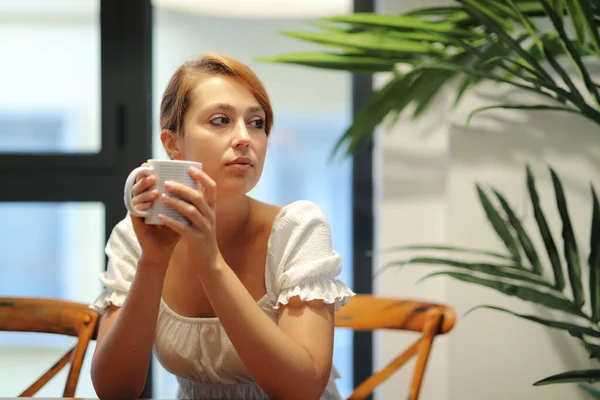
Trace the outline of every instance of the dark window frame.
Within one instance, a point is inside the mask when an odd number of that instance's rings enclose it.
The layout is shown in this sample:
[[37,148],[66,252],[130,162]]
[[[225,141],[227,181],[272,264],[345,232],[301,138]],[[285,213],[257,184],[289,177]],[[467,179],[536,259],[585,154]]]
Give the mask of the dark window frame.
[[[103,202],[105,209],[105,235],[107,240],[113,228],[126,214],[122,197],[123,183],[131,170],[152,156],[152,8],[150,0],[123,1],[119,0],[100,0],[100,5],[101,99],[101,151],[95,154],[68,153],[60,154],[32,154],[0,153],[0,202]],[[152,374],[150,368],[147,383],[141,398],[152,397]]]
[[[353,202],[352,224],[353,228],[352,236],[353,250],[353,288],[356,293],[365,294],[373,294],[373,270],[372,259],[368,254],[374,247],[373,176],[373,143],[362,143],[353,154],[352,186]],[[367,379],[373,372],[373,332],[354,331],[353,336],[353,385],[356,386]],[[357,115],[358,111],[373,93],[373,79],[371,75],[359,74],[352,74],[352,106],[353,116]],[[360,12],[369,13],[375,11],[375,0],[353,0],[353,10],[356,14]],[[371,395],[367,399],[372,399]]]

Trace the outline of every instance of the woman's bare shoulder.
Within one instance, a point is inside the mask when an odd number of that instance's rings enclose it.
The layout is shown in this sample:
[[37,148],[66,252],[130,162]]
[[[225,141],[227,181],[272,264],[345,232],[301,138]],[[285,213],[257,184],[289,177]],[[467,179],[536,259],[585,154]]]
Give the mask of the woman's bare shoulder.
[[257,221],[262,225],[271,226],[281,211],[283,207],[259,201],[255,199],[251,199],[252,203],[252,207],[254,211],[255,219]]

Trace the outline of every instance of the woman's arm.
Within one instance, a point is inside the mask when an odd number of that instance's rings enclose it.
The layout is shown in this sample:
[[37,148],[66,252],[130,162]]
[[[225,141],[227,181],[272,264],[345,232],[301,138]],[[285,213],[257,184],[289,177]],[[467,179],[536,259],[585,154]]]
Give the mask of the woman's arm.
[[[328,225],[321,214],[299,210],[299,219],[291,218],[285,224],[288,237],[278,236],[279,244],[273,246],[288,253],[274,256],[281,265],[275,291],[279,292],[278,303],[287,303],[280,312],[278,323],[274,323],[262,310],[231,268],[225,262],[218,248],[216,236],[216,184],[204,171],[190,167],[190,174],[204,189],[199,191],[177,183],[165,183],[165,188],[177,196],[165,195],[162,199],[166,205],[174,208],[188,218],[189,224],[167,216],[159,216],[165,225],[181,235],[187,246],[190,265],[194,268],[213,308],[240,357],[255,379],[272,399],[319,399],[325,389],[330,375],[333,349],[333,307],[320,300],[323,296],[331,297],[332,275],[337,275],[342,266],[339,257],[331,248],[331,239]],[[321,293],[310,298],[319,300],[304,302],[294,298],[288,290],[293,287],[309,288],[310,284],[323,279]]]
[[155,265],[150,262],[140,259],[135,277],[122,307],[108,309],[101,320],[96,347],[92,360],[91,371],[92,382],[99,399],[138,398],[142,392],[145,384],[147,371],[151,359],[152,349],[164,277],[167,269],[167,265]]
[[277,325],[265,314],[233,271],[222,260],[219,267],[202,275],[204,288],[213,308],[240,357],[257,382],[272,399],[319,399],[327,385],[331,370],[333,346],[333,305],[328,305],[320,301],[302,302],[297,297],[281,308]]

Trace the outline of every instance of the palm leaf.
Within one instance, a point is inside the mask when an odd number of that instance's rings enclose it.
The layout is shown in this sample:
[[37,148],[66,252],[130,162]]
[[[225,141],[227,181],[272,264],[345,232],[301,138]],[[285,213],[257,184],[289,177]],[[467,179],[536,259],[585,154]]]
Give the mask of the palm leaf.
[[[440,37],[445,39],[458,48],[462,49],[471,56],[475,56],[481,60],[481,63],[477,64],[479,71],[481,66],[489,66],[483,71],[491,72],[493,67],[499,67],[505,69],[509,74],[509,76],[513,76],[522,77],[519,73],[521,69],[527,70],[532,76],[541,79],[546,79],[553,83],[553,81],[544,70],[538,70],[531,66],[525,64],[519,60],[513,60],[507,57],[510,55],[510,48],[500,41],[485,41],[477,47],[471,43],[451,36],[443,33],[437,33]],[[528,37],[523,35],[514,40],[515,46],[521,49],[520,43]],[[509,62],[517,66],[517,69],[512,69],[504,64],[504,62]],[[493,56],[490,53],[490,48],[499,52]],[[470,68],[474,65],[468,65]]]
[[598,198],[592,185],[591,190],[593,203],[592,220],[592,224],[590,238],[590,252],[588,260],[589,272],[589,283],[590,297],[592,316],[592,320],[596,322],[600,321],[600,208]]
[[535,23],[527,16],[520,10],[513,0],[507,0],[512,10],[515,12],[516,18],[521,25],[526,29],[530,37],[533,38],[534,42],[540,50],[542,46],[542,42],[538,36],[538,29]]
[[406,93],[410,84],[410,76],[395,75],[384,87],[374,92],[358,112],[352,124],[346,131],[333,147],[331,154],[332,158],[342,146],[345,145],[347,154],[352,153],[360,144],[370,140],[373,134],[375,128],[383,119],[397,104],[401,100],[397,93]]
[[598,338],[600,338],[600,331],[588,327],[582,326],[567,322],[556,321],[544,319],[533,315],[527,315],[514,312],[500,307],[489,305],[481,305],[473,308],[467,312],[467,314],[477,309],[483,308],[502,312],[533,322],[555,329],[562,330],[569,332],[580,332],[586,335]]
[[407,40],[397,36],[392,36],[386,33],[378,32],[360,32],[356,33],[342,32],[306,32],[282,31],[280,34],[293,38],[305,41],[343,49],[358,49],[364,52],[376,54],[383,54],[403,56],[408,53],[413,53],[421,55],[426,55],[443,54],[444,50],[427,43],[411,40]]
[[[413,112],[413,119],[415,119],[422,115],[428,108],[428,107],[437,94],[441,92],[442,86],[451,81],[452,78],[456,76],[457,73],[452,71],[440,71],[424,70],[411,86],[411,90],[413,94],[413,102],[416,104]],[[460,52],[448,58],[452,62],[463,64],[464,63],[468,63],[471,55],[464,52]]]
[[[430,69],[439,70],[443,71],[448,70],[462,72],[468,75],[476,77],[481,77],[489,80],[508,84],[521,89],[535,93],[538,95],[550,98],[554,101],[558,101],[556,97],[545,91],[541,91],[536,87],[523,84],[511,80],[494,74],[457,64],[441,62],[433,63],[424,63],[415,67],[411,72],[417,72]],[[600,112],[599,112],[586,104],[578,101],[568,92],[550,83],[534,79],[521,76],[521,78],[530,82],[535,85],[544,87],[549,90],[554,91],[559,94],[570,100],[580,108],[582,114],[600,124]]]
[[534,383],[534,386],[541,386],[550,384],[561,383],[574,383],[578,382],[593,383],[600,381],[600,370],[596,369],[589,369],[585,370],[580,370],[570,371],[554,375],[541,380]]
[[585,347],[588,352],[590,359],[600,359],[600,346],[592,343],[586,342],[588,341],[583,340],[583,343]]
[[[556,9],[557,16],[560,18],[561,22],[564,16],[565,4],[566,0],[550,0],[550,5],[555,11]],[[544,13],[544,16],[546,16],[546,13]]]
[[[517,42],[492,20],[487,17],[486,13],[481,11],[482,6],[476,5],[480,8],[474,8],[467,4],[463,4],[469,11],[484,21],[487,27],[498,36],[498,40],[505,44],[518,53],[527,64],[531,68],[541,75],[544,81],[529,78],[521,76],[525,80],[532,83],[537,86],[541,86],[553,91],[559,96],[567,98],[579,107],[586,116],[599,122],[600,118],[598,111],[588,105],[576,96],[553,84],[553,79],[541,66],[538,61],[522,48],[518,42]],[[576,58],[579,68],[584,76],[584,82],[591,81],[583,64],[579,65],[580,58]],[[575,50],[573,46],[567,43],[567,49],[570,53]],[[537,87],[533,89],[539,94],[544,94],[544,92],[539,90]],[[516,86],[515,82],[508,80],[505,83],[510,83]],[[565,36],[562,40],[569,40]],[[562,35],[566,35],[563,30]]]
[[581,270],[579,253],[567,206],[563,188],[560,179],[554,170],[550,168],[551,175],[555,193],[557,207],[563,224],[562,234],[564,245],[564,255],[567,262],[567,266],[571,288],[573,294],[574,302],[577,307],[582,307],[585,301],[583,291],[583,287],[581,279]]
[[[552,22],[557,32],[562,39],[562,43],[565,47],[568,54],[574,63],[586,87],[595,100],[597,104],[600,104],[600,94],[598,90],[594,85],[592,80],[585,66],[582,61],[581,57],[577,50],[567,35],[564,28],[562,21],[548,3],[547,0],[540,0]],[[569,0],[572,1],[576,0]]]
[[[456,75],[456,72],[450,71],[439,71],[423,70],[414,74],[414,79],[412,79],[408,93],[401,97],[407,101],[400,102],[397,107],[394,107],[395,118],[399,117],[406,107],[412,103],[416,104],[413,111],[413,118],[420,116],[427,108],[431,102],[440,91],[445,84],[450,82],[452,78]],[[448,57],[451,62],[463,63],[469,55],[463,52],[460,52]]]
[[[464,64],[469,67],[474,67],[480,70],[490,73],[499,65],[495,61],[502,61],[508,57],[508,52],[505,47],[497,43],[486,42],[478,48],[468,53],[471,59],[471,63]],[[468,90],[483,80],[481,77],[474,77],[466,75],[459,86],[454,102],[455,107],[456,106]],[[460,45],[464,44],[460,41]]]
[[527,185],[535,219],[541,236],[544,242],[548,256],[552,266],[554,276],[554,280],[556,289],[562,292],[565,286],[565,280],[563,272],[561,260],[556,246],[543,211],[540,204],[539,198],[535,184],[535,178],[528,164],[526,167],[527,179]]
[[596,359],[600,358],[600,346],[589,342],[585,340],[585,333],[581,331],[577,330],[569,330],[570,335],[580,340],[585,349],[588,353],[590,359]]
[[[485,6],[480,5],[477,0],[458,0],[459,2],[463,2],[479,9],[480,12],[485,15],[491,20],[495,22],[501,28],[506,31],[513,31],[513,26],[512,21],[514,14],[514,12],[498,3],[490,2],[486,2]],[[466,10],[472,15],[474,14],[468,9]],[[481,19],[476,15],[474,16],[478,19]]]
[[590,359],[599,359],[600,357],[600,346],[592,343],[590,343],[582,339],[581,341],[583,344],[585,348],[588,353]]
[[416,16],[420,17],[427,16],[444,17],[444,19],[458,19],[464,21],[471,19],[470,15],[463,10],[460,6],[436,6],[411,10],[410,10],[403,14],[409,16]]
[[536,250],[529,236],[523,227],[521,222],[503,195],[494,189],[494,192],[504,211],[508,218],[509,222],[516,233],[522,248],[532,267],[532,272],[540,276],[542,272],[542,267]]
[[501,240],[516,262],[521,263],[521,254],[514,238],[508,228],[506,223],[492,204],[487,196],[480,186],[476,184],[477,191],[480,201],[488,220]]
[[580,114],[580,112],[574,109],[564,106],[533,105],[515,104],[499,104],[488,106],[480,107],[473,110],[468,114],[464,129],[466,132],[469,128],[473,118],[477,115],[482,112],[491,110],[496,109],[501,109],[530,110],[553,111],[560,111],[578,114]]
[[598,25],[594,19],[594,11],[592,6],[589,1],[585,0],[573,0],[577,5],[579,10],[580,18],[579,22],[584,28],[588,33],[589,37],[594,49],[598,53],[600,53],[600,35],[598,31]]
[[590,386],[586,385],[578,384],[579,388],[581,389],[589,395],[590,395],[592,399],[596,400],[600,400],[600,391]]
[[534,69],[543,77],[549,81],[553,81],[551,77],[541,65],[541,64],[522,48],[520,44],[508,34],[506,33],[504,29],[487,15],[485,11],[486,10],[486,6],[470,2],[469,4],[465,3],[465,0],[458,0],[465,5],[464,6],[466,10],[477,18],[481,20],[483,24],[495,34],[497,35],[498,41],[504,44],[523,58],[530,68]]
[[431,102],[440,91],[441,86],[450,81],[451,78],[455,76],[455,73],[450,71],[444,71],[436,73],[436,71],[424,71],[413,83],[412,88],[418,84],[419,84],[419,90],[413,92],[416,106],[413,112],[413,118],[417,118],[425,112]]
[[482,255],[497,258],[505,260],[514,261],[512,257],[499,253],[485,250],[468,248],[457,246],[445,246],[441,245],[437,246],[427,245],[406,245],[402,246],[397,246],[381,251],[386,252],[421,250],[446,251],[464,253],[462,254]]
[[410,30],[447,32],[459,36],[469,37],[474,35],[473,31],[457,29],[457,25],[448,21],[436,22],[432,22],[424,20],[415,16],[407,15],[385,15],[369,13],[355,13],[344,16],[326,17],[321,20],[332,22],[348,24],[359,26],[386,28],[402,31]]
[[444,265],[460,269],[464,269],[473,272],[478,272],[487,274],[497,278],[503,278],[515,280],[524,283],[539,285],[548,288],[553,288],[547,282],[543,281],[540,277],[530,273],[522,268],[517,268],[515,265],[480,263],[467,262],[443,258],[429,257],[415,257],[407,260],[395,261],[384,264],[380,271],[380,273],[392,267],[400,267],[411,264]]
[[427,275],[420,280],[428,279],[437,276],[447,276],[468,283],[475,284],[493,289],[508,296],[516,297],[522,300],[542,305],[549,308],[562,311],[585,318],[585,315],[575,305],[565,298],[545,292],[529,287],[476,276],[469,274],[452,271],[439,271]]
[[546,58],[555,71],[560,75],[562,80],[563,80],[570,90],[572,94],[582,101],[585,101],[582,95],[573,82],[566,71],[562,67],[545,45],[543,45],[542,49]]
[[326,69],[340,70],[361,73],[372,73],[393,70],[397,61],[388,58],[384,58],[366,55],[350,55],[344,54],[305,52],[307,53],[293,53],[280,55],[272,57],[261,57],[257,61],[275,63],[286,63]]
[[[472,29],[480,24],[475,19],[460,6],[444,6],[440,7],[431,7],[413,10],[407,12],[403,15],[429,17],[443,17],[444,20],[452,22],[463,27]],[[537,17],[545,15],[543,9],[538,0],[518,0],[516,4],[519,11],[528,17]]]
[[585,17],[581,13],[581,9],[577,3],[577,0],[568,0],[564,2],[568,13],[571,18],[572,23],[578,42],[585,42],[586,38],[585,27]]

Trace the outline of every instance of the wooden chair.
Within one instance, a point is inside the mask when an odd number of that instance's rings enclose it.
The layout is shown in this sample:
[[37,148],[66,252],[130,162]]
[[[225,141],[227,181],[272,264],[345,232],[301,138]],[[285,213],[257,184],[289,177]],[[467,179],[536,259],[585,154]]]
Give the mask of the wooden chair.
[[348,400],[354,400],[363,399],[370,395],[373,391],[396,371],[414,356],[418,354],[416,365],[412,378],[408,400],[418,400],[424,374],[435,335],[449,332],[455,324],[456,317],[454,311],[446,306],[418,301],[403,300],[359,294],[353,297],[348,304],[337,312],[335,316],[335,327],[343,327],[361,331],[371,331],[379,329],[391,329],[423,332],[422,336],[384,368],[372,375],[355,388]]
[[83,361],[89,342],[96,338],[99,315],[86,304],[51,299],[33,298],[0,298],[0,331],[36,332],[67,335],[79,338],[76,345],[65,353],[63,357],[30,386],[18,396],[21,397],[33,397],[42,387],[68,364],[71,363],[63,393],[63,397],[74,397]]

